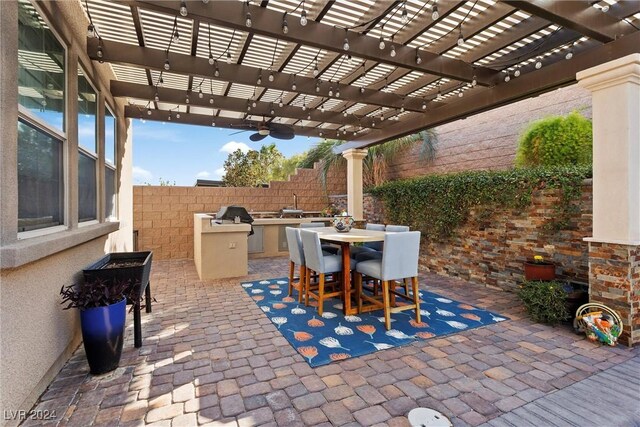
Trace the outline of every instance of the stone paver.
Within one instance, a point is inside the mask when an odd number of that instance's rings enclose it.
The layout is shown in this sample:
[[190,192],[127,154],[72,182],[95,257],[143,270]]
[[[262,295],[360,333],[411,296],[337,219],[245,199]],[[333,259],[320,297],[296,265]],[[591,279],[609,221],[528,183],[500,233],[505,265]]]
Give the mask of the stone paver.
[[[455,426],[480,425],[506,414],[505,422],[513,424],[522,408],[529,407],[540,412],[559,410],[552,399],[546,408],[537,405],[538,399],[572,387],[599,372],[625,362],[640,354],[638,349],[600,347],[588,342],[565,326],[553,328],[528,321],[515,295],[468,284],[464,281],[421,273],[420,285],[449,298],[488,309],[509,317],[509,321],[374,353],[312,369],[294,350],[239,285],[240,281],[286,276],[288,265],[286,258],[250,260],[250,274],[247,278],[199,282],[192,260],[154,261],[152,271],[153,313],[143,313],[143,347],[133,348],[132,320],[129,316],[121,368],[103,377],[90,377],[82,347],[77,350],[41,397],[34,409],[55,409],[59,417],[52,425],[84,426],[88,425],[159,426],[203,425],[220,426],[339,426],[407,426],[406,414],[417,406],[433,407],[452,419]],[[610,373],[595,378],[594,384],[602,384]],[[579,393],[570,394],[577,402]],[[38,425],[33,420],[23,425]]]

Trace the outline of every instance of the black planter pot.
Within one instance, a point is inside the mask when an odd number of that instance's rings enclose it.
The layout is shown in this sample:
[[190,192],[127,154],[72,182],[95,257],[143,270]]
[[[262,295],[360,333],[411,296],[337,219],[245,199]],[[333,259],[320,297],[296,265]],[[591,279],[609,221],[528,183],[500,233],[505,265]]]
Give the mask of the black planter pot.
[[567,298],[565,304],[568,311],[571,316],[570,321],[573,321],[573,317],[574,317],[577,310],[580,306],[589,302],[588,285],[584,285],[579,283],[567,282],[563,288],[567,294]]
[[[143,252],[127,252],[111,253],[107,254],[94,263],[88,266],[83,270],[85,281],[90,282],[98,280],[108,283],[112,283],[118,281],[128,281],[133,288],[126,291],[127,295],[131,295],[131,299],[126,300],[128,304],[133,304],[134,322],[134,344],[136,348],[142,347],[141,319],[140,312],[140,304],[143,292],[145,296],[145,305],[147,314],[151,312],[151,302],[150,273],[153,253],[149,251]],[[108,265],[115,262],[119,263],[132,264],[113,268]]]
[[124,339],[124,330],[126,318],[126,302],[124,298],[120,302],[103,307],[89,308],[81,312],[81,326],[84,346],[91,373],[95,375],[99,375],[112,371],[118,367],[121,356]]

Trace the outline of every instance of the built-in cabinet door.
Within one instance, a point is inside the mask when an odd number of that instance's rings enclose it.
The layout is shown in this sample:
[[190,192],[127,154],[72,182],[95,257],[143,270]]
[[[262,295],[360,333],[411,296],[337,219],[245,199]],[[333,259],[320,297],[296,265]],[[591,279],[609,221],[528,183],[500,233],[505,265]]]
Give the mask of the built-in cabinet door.
[[264,226],[253,226],[254,234],[248,237],[248,254],[255,253],[260,253],[264,252]]
[[286,234],[286,229],[289,225],[281,225],[280,227],[279,225],[278,240],[278,250],[281,252],[288,252],[288,244]]

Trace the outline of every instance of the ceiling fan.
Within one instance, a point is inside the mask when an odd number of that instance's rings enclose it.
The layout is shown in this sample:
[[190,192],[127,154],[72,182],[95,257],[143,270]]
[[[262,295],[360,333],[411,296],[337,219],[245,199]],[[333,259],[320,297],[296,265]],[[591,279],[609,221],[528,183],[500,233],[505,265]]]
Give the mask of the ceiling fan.
[[278,139],[287,140],[293,139],[295,135],[293,128],[289,126],[282,124],[270,122],[268,124],[263,118],[263,121],[257,125],[251,124],[242,125],[239,127],[244,127],[248,130],[245,130],[231,134],[233,135],[255,129],[256,133],[252,134],[249,138],[251,141],[256,142],[260,141],[268,136]]

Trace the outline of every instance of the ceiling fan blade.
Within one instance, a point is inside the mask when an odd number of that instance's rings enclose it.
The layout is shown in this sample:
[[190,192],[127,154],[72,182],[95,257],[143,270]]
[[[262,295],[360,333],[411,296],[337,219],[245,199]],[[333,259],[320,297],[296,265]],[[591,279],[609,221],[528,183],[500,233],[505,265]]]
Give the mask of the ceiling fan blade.
[[228,136],[230,136],[246,132],[250,131],[250,129],[246,129],[248,130],[243,130],[228,134],[230,135]]
[[295,135],[292,133],[282,133],[275,131],[271,131],[270,134],[271,137],[278,139],[286,140],[290,140],[294,138]]
[[283,124],[277,123],[270,123],[269,128],[272,130],[282,134],[291,133],[289,134],[294,134],[294,129],[289,126]]
[[253,133],[249,138],[251,141],[256,142],[260,141],[265,138],[266,138],[267,135],[262,135],[259,133]]

